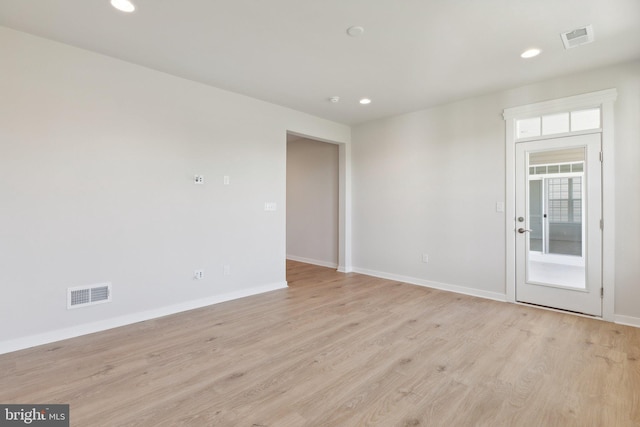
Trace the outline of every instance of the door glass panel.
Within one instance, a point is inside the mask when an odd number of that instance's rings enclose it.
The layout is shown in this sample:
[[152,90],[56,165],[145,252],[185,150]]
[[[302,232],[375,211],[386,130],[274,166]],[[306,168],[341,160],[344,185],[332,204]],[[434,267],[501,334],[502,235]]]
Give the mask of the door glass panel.
[[529,239],[530,251],[543,252],[543,210],[542,201],[543,203],[542,186],[543,180],[539,179],[529,181],[530,193],[529,218],[529,225],[531,230]]
[[584,209],[583,196],[585,148],[574,149],[537,152],[529,154],[527,169],[534,168],[536,175],[529,174],[528,219],[527,272],[527,282],[544,285],[578,288],[584,289],[586,285],[583,228]]
[[581,210],[582,186],[582,177],[569,177],[567,178],[553,178],[547,179],[548,208],[549,246],[548,253],[564,255],[571,255],[582,256],[582,214]]

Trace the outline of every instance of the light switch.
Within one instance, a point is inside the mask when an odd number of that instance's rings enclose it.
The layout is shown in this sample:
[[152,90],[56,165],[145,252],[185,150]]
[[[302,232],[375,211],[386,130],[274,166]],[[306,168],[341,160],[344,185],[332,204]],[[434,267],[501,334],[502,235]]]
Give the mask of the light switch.
[[504,202],[497,202],[496,205],[496,212],[505,212],[505,206]]

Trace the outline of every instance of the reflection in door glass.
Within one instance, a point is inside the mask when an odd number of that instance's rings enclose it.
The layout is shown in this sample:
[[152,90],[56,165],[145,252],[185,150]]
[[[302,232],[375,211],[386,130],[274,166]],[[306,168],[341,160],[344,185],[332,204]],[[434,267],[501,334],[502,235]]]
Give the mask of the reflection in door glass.
[[541,284],[585,288],[585,270],[583,236],[583,221],[584,215],[583,190],[585,153],[583,148],[530,153],[528,169],[529,170],[528,221],[527,281]]
[[549,248],[548,253],[582,256],[582,250],[582,177],[567,177],[565,178],[553,178],[547,179],[548,208]]
[[529,180],[530,193],[529,226],[531,230],[529,238],[530,246],[530,251],[543,252],[543,212],[542,179]]

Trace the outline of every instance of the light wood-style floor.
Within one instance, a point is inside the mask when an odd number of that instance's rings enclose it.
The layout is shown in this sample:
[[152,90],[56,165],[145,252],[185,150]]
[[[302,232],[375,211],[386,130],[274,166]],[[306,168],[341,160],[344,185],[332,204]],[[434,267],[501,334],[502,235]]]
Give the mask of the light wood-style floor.
[[72,426],[412,426],[640,426],[640,329],[524,306],[502,303],[354,274],[341,274],[329,269],[289,261],[287,270],[290,288],[0,356],[0,403],[70,403]]

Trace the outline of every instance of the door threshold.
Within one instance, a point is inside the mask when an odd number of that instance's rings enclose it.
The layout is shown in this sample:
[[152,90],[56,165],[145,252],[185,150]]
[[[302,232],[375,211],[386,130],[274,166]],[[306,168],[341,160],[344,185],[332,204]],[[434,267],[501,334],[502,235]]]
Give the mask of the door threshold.
[[519,305],[527,306],[555,312],[574,315],[587,318],[599,320],[604,320],[601,316],[593,315],[580,312],[563,309],[556,308],[537,304],[525,302],[516,301],[515,303]]

